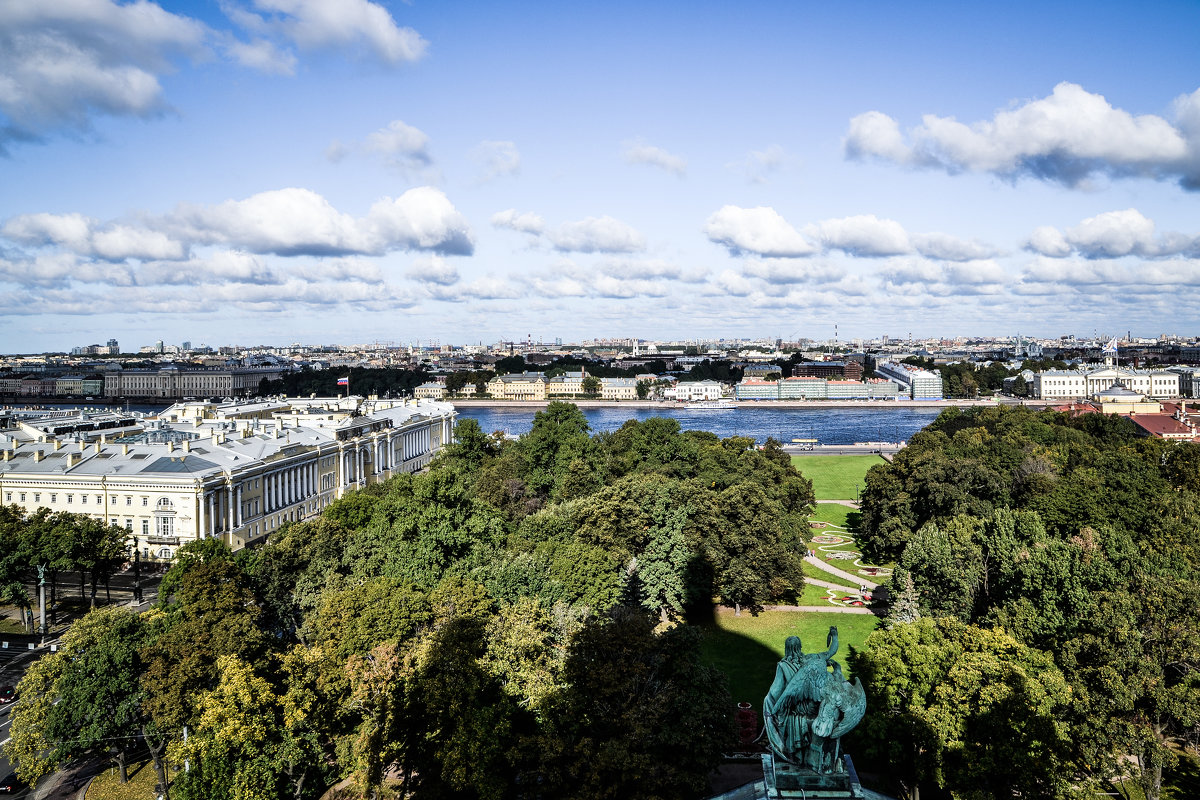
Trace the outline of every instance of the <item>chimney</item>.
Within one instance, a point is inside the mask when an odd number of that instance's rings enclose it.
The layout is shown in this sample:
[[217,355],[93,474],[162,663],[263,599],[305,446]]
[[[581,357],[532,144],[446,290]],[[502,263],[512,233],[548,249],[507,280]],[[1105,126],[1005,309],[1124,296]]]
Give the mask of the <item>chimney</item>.
[[174,448],[174,444],[173,441],[168,440],[166,443],[167,447],[167,452],[173,452]]
[[84,452],[87,447],[87,442],[83,440],[78,441],[79,448],[79,452]]
[[129,451],[129,446],[126,442],[126,444],[122,444],[122,455],[128,455]]
[[183,448],[184,452],[190,452],[191,448],[190,447],[190,440],[183,440]]
[[62,441],[56,438],[54,442],[54,449],[56,452],[60,450],[62,446]]
[[34,451],[34,461],[39,462],[43,459],[43,455],[42,450],[38,449]]
[[13,450],[9,449],[4,449],[3,460],[5,461],[11,461]]
[[96,453],[99,454],[102,449],[102,441],[96,441],[94,447]]

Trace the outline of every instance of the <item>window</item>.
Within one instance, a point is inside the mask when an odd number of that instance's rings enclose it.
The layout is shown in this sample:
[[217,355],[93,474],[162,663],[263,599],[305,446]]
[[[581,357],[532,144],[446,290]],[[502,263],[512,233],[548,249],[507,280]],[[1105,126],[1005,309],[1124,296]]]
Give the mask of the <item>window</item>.
[[22,492],[19,496],[20,502],[22,503],[26,502],[26,494]]
[[144,496],[141,498],[142,502],[142,506],[145,507],[149,505],[148,499],[149,498]]
[[132,496],[126,496],[125,498],[127,506],[132,505]]
[[149,520],[143,519],[141,522],[142,536],[149,536],[150,525]]
[[5,502],[10,503],[12,502],[12,492],[6,492],[5,498]]
[[57,494],[55,493],[51,493],[50,496],[50,502],[57,502]]
[[118,526],[118,519],[116,518],[111,518],[110,521],[110,525],[113,526]]
[[36,503],[40,503],[40,493],[34,493],[34,502]]
[[162,548],[158,556],[164,559],[168,559],[171,558],[171,552],[170,548]]
[[81,504],[86,504],[87,502],[87,495],[85,494],[81,494]]
[[68,504],[74,503],[73,502],[73,494],[67,494],[66,496],[67,500],[66,500]]
[[156,520],[157,535],[164,537],[174,536],[173,526],[174,520],[172,516],[159,516]]
[[133,520],[130,518],[125,518],[125,529],[131,532],[133,531]]
[[110,497],[110,503],[114,505],[116,505],[118,500],[117,495],[116,497],[115,495]]

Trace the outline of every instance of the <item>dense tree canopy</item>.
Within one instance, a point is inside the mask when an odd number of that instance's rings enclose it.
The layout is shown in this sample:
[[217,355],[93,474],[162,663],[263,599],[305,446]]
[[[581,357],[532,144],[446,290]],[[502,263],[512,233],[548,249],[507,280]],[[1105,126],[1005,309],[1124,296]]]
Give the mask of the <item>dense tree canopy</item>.
[[[899,562],[889,590],[895,599],[890,631],[874,634],[856,663],[886,700],[887,715],[869,723],[908,750],[889,754],[912,767],[908,781],[929,780],[953,789],[956,797],[1010,797],[1002,785],[1021,785],[990,753],[1002,737],[1046,758],[1070,782],[1060,786],[1032,768],[1040,783],[1021,790],[1021,796],[1059,796],[1073,787],[1104,784],[1133,772],[1150,800],[1160,797],[1163,773],[1184,749],[1200,745],[1200,494],[1200,445],[1139,438],[1128,420],[1096,414],[1076,416],[1014,408],[988,408],[968,412],[946,411],[889,464],[871,469],[863,499],[861,541],[866,552]],[[938,659],[921,654],[984,635],[1013,637],[1012,653],[1033,664],[1035,652],[1055,669],[1039,668],[1039,678],[1004,701],[1026,710],[1028,722],[1001,716],[994,745],[982,740],[970,748],[972,769],[962,773],[944,757],[963,742],[958,729],[938,727],[940,702],[930,678],[951,680]],[[1000,672],[979,666],[992,697],[1019,688]],[[926,688],[890,690],[889,685],[917,680]],[[969,710],[975,701],[955,688],[956,701]],[[1010,753],[1011,764],[1023,763],[1019,753]],[[1066,695],[1052,688],[1065,681]]]
[[[318,518],[281,527],[264,546],[232,553],[216,539],[187,544],[163,580],[157,606],[145,615],[100,610],[76,624],[67,654],[41,660],[22,684],[22,733],[8,746],[22,775],[33,778],[74,757],[106,752],[117,736],[149,746],[162,782],[169,762],[191,766],[170,788],[176,797],[248,800],[271,797],[314,798],[337,779],[351,777],[362,797],[378,797],[389,781],[416,797],[510,798],[535,785],[543,797],[695,797],[731,736],[731,705],[723,676],[700,663],[698,633],[685,623],[691,611],[720,601],[756,612],[767,602],[794,598],[803,586],[799,554],[814,494],[775,442],[760,450],[748,439],[681,431],[674,420],[631,422],[612,434],[592,435],[582,414],[570,404],[551,403],[519,441],[488,436],[469,420],[425,473],[401,476],[338,499]],[[0,550],[0,577],[15,575],[39,559],[78,569],[73,528],[45,515],[0,529],[13,549]]]

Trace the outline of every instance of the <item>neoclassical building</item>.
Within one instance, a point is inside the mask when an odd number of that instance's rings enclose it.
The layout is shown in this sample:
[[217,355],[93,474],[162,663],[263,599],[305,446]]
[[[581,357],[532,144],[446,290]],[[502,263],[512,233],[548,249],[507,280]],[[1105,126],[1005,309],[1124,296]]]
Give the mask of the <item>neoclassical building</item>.
[[129,530],[147,558],[170,559],[181,545],[198,538],[221,537],[233,550],[259,542],[285,523],[314,516],[345,492],[425,467],[440,447],[452,440],[455,411],[451,404],[422,400],[381,401],[352,398],[282,399],[244,403],[181,402],[152,418],[106,413],[16,421],[0,433],[0,499],[30,512],[40,508],[86,514]]

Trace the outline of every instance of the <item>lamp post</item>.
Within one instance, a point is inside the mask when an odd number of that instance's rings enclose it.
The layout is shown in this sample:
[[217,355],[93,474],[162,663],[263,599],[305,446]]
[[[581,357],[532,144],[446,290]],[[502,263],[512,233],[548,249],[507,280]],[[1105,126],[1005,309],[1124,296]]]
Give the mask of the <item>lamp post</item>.
[[138,604],[142,603],[143,599],[140,577],[140,551],[138,538],[135,536],[133,540],[133,556],[134,578],[134,584],[133,588],[134,598]]

